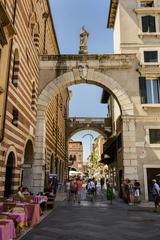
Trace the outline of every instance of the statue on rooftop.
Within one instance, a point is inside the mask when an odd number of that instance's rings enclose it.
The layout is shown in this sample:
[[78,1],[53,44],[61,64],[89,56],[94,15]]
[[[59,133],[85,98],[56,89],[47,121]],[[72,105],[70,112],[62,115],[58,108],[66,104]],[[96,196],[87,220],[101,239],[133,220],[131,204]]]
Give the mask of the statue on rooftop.
[[85,29],[83,25],[80,31],[80,47],[79,54],[88,54],[88,46],[87,45],[89,34]]

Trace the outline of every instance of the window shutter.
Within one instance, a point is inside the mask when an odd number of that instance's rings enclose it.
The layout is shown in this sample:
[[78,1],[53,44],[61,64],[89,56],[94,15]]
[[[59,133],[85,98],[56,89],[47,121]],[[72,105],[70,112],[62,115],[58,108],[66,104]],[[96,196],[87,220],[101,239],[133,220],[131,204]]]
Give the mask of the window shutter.
[[149,26],[149,16],[143,16],[142,19],[142,31],[144,32],[148,32]]
[[149,32],[156,32],[155,19],[155,17],[153,16],[149,16]]
[[140,92],[141,102],[142,104],[147,103],[147,99],[146,86],[146,78],[144,77],[139,77],[139,86]]

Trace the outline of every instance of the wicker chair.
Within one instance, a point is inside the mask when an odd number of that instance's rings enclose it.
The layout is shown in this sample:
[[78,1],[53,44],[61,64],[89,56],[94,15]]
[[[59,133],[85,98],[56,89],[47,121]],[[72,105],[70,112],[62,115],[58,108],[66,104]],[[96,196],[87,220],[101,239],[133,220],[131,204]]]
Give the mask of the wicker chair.
[[14,202],[4,202],[3,207],[3,211],[6,212],[10,211],[12,209],[16,206],[16,203]]

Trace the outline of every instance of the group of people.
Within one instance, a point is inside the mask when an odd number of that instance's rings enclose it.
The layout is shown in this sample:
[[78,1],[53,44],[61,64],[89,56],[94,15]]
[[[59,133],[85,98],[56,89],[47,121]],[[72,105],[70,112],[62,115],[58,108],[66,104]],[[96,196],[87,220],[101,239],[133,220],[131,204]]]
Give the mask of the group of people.
[[83,181],[82,181],[81,177],[74,177],[70,179],[65,181],[64,187],[65,185],[66,199],[69,201],[73,201],[75,202],[77,200],[79,204],[81,200],[82,190]]
[[138,180],[134,180],[134,182],[133,184],[131,180],[127,178],[128,179],[125,179],[122,185],[122,191],[124,200],[130,205],[134,205],[136,203],[140,203],[141,199],[140,200],[141,191],[140,182]]
[[29,191],[27,187],[24,187],[20,186],[17,191],[16,196],[15,194],[15,198],[17,198],[17,200],[23,201],[27,201],[31,200],[31,195],[32,195]]

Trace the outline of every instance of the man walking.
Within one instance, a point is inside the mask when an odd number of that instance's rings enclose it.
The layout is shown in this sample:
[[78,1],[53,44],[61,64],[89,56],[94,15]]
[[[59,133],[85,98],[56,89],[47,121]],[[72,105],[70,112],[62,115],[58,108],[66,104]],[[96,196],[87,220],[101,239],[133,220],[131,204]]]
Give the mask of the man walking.
[[153,179],[152,182],[153,186],[152,184],[152,192],[154,200],[155,206],[155,210],[153,211],[157,212],[157,209],[159,205],[160,201],[160,188],[158,184],[157,183],[156,179]]

